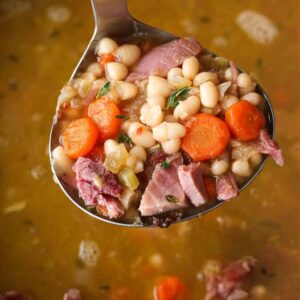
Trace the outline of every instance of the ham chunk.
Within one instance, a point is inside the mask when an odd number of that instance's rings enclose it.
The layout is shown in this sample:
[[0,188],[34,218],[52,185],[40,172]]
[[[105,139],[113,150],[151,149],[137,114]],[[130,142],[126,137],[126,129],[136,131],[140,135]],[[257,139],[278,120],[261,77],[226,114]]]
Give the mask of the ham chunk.
[[188,203],[185,197],[185,195],[180,183],[179,180],[177,171],[179,166],[182,165],[182,156],[179,154],[171,157],[166,160],[170,163],[167,169],[162,168],[160,164],[157,164],[153,173],[152,178],[149,183],[142,197],[140,206],[139,210],[142,216],[150,216],[166,212],[188,206]]
[[278,144],[276,141],[272,140],[270,136],[267,131],[268,130],[263,129],[260,133],[259,142],[257,145],[257,150],[261,153],[269,155],[273,158],[277,165],[282,166],[284,165],[284,160],[281,149],[280,149]]
[[208,201],[208,196],[204,185],[203,176],[204,173],[207,173],[207,169],[205,164],[201,163],[192,163],[186,166],[184,165],[178,167],[178,174],[179,180],[184,191],[186,195],[190,200],[195,207],[199,206],[204,203]]
[[116,198],[120,197],[121,193],[123,189],[117,180],[116,176],[105,168],[100,162],[96,162],[88,158],[80,157],[76,162],[73,167],[74,172],[76,173],[76,177],[77,187],[78,188],[80,197],[84,200],[86,205],[91,205],[93,206],[98,205],[103,208],[101,211],[106,217],[111,218],[117,218],[122,216],[125,212],[121,202]]
[[232,300],[239,300],[248,298],[248,293],[243,290],[242,286],[252,273],[256,262],[255,258],[249,257],[245,257],[243,258],[231,263],[227,266],[222,268],[219,272],[212,274],[206,278],[206,289],[207,291],[206,295],[205,300],[217,299]]
[[230,172],[217,178],[216,182],[217,198],[220,200],[229,200],[237,196],[239,192],[234,176]]
[[196,56],[201,51],[201,47],[195,38],[189,37],[177,39],[162,45],[156,47],[143,56],[136,66],[134,67],[133,72],[127,77],[127,81],[132,82],[138,81],[142,80],[146,78],[150,75],[154,75],[158,76],[165,77],[170,69],[178,66],[182,64],[185,59],[192,56]]
[[79,290],[75,288],[73,288],[69,289],[65,294],[64,293],[63,300],[82,300],[81,294],[80,290]]

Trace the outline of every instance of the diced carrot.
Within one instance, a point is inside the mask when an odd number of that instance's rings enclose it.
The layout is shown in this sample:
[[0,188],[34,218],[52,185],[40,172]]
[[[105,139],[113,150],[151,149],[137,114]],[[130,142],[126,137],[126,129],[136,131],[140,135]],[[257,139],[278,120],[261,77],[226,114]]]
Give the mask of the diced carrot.
[[227,146],[229,142],[230,138],[230,133],[227,126],[225,122],[215,116],[204,113],[192,116],[186,123],[186,127],[187,131],[185,135],[182,140],[182,149],[186,152],[191,156],[193,160],[198,161],[202,161],[211,159],[215,158],[223,153]]
[[94,146],[94,147],[89,154],[89,157],[94,160],[97,161],[104,162],[105,158],[105,154],[103,145],[101,146],[98,145]]
[[178,278],[173,276],[169,276],[162,280],[155,290],[157,300],[185,300],[189,299],[188,292],[188,290],[185,284]]
[[99,61],[99,62],[103,67],[106,63],[113,62],[115,61],[115,56],[112,54],[105,54],[101,56],[98,61]]
[[96,124],[89,118],[82,118],[71,122],[64,130],[62,136],[62,143],[66,153],[71,159],[77,159],[78,157],[87,155],[91,151],[95,144],[97,140],[98,136],[98,129]]
[[101,99],[98,99],[89,104],[88,113],[89,117],[91,117],[98,126],[99,130],[99,141],[103,142],[107,139],[115,137],[118,133],[120,128],[121,123],[121,119],[117,118],[118,115],[121,115],[121,112],[117,106],[117,105],[110,101],[105,100]]
[[242,141],[248,141],[255,140],[259,138],[259,134],[261,130],[265,125],[265,118],[263,113],[252,104],[245,100],[241,100],[235,104],[230,107],[225,114],[225,121],[233,135],[238,139]]
[[216,191],[216,179],[208,176],[204,176],[203,178],[204,182],[204,185],[206,189],[208,196],[208,197],[210,201],[215,200],[217,196]]
[[89,106],[88,105],[84,105],[82,109],[82,117],[88,117],[88,108]]

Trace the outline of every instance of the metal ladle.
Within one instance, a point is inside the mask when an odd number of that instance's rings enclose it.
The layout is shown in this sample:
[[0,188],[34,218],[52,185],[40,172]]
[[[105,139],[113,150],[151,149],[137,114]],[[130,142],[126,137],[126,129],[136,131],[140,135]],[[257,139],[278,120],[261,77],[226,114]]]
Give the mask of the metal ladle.
[[[92,7],[95,20],[95,28],[93,36],[79,62],[74,70],[70,79],[71,80],[79,73],[83,71],[93,61],[95,61],[95,48],[97,44],[102,37],[110,37],[121,43],[135,41],[139,39],[144,40],[149,39],[160,44],[165,43],[178,37],[174,35],[156,28],[152,27],[137,20],[130,15],[127,6],[127,0],[91,0]],[[78,190],[56,173],[52,162],[51,164],[52,171],[56,180],[60,187],[66,195],[76,206],[89,215],[97,219],[113,224],[130,227],[148,227],[153,225],[133,223],[122,219],[110,220],[98,214],[96,211],[90,210],[84,205],[84,201],[78,196]],[[271,103],[267,95],[258,83],[255,91],[263,96],[265,104],[265,113],[268,129],[270,134],[274,139],[275,129],[275,119]],[[225,201],[216,201],[203,205],[198,208],[194,208],[183,215],[177,222],[186,221],[204,214],[216,208],[225,203]],[[58,137],[57,119],[55,115],[52,125],[49,144],[50,157],[53,150],[59,144]],[[244,190],[257,176],[262,170],[268,157],[264,157],[263,162],[250,179],[245,182],[239,187],[240,191]]]

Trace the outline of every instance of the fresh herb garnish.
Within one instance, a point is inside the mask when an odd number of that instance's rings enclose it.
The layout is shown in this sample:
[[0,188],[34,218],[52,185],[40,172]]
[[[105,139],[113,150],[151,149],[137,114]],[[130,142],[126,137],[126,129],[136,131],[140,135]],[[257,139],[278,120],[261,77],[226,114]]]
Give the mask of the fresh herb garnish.
[[96,98],[97,100],[100,96],[101,97],[107,94],[110,89],[111,83],[109,80],[108,83],[107,81],[97,95]]
[[124,115],[117,115],[116,118],[119,119],[127,120],[128,118],[128,116]]
[[168,202],[175,203],[178,201],[176,197],[173,195],[166,195],[165,197]]
[[132,142],[129,136],[125,134],[120,134],[118,138],[118,143],[122,143],[130,145],[132,145]]
[[184,99],[187,95],[190,90],[190,88],[189,87],[185,87],[180,89],[179,89],[171,94],[168,100],[167,109],[171,108],[175,108],[179,103],[179,101],[185,100]]
[[164,169],[166,169],[171,165],[169,164],[171,163],[166,160],[165,160],[161,163],[161,167]]

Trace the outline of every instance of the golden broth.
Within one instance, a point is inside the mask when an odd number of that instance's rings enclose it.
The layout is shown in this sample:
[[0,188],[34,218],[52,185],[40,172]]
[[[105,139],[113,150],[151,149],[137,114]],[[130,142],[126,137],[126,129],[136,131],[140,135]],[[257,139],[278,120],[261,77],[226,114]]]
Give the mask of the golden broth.
[[[294,0],[283,3],[278,0],[261,1],[255,0],[250,2],[231,0],[222,2],[218,0],[205,1],[193,0],[183,2],[179,0],[149,1],[129,0],[130,11],[137,19],[182,36],[193,35],[205,46],[220,55],[229,57],[246,70],[253,72],[271,96],[277,116],[277,138],[283,149],[286,160],[285,167],[279,168],[270,159],[263,172],[249,188],[238,198],[200,219],[172,226],[168,229],[127,229],[106,224],[93,219],[76,208],[53,182],[46,151],[49,132],[59,90],[68,79],[93,31],[93,19],[89,1],[13,0],[0,0],[1,63],[0,72],[0,152],[1,156],[0,249],[0,292],[9,289],[17,289],[30,292],[36,299],[61,300],[64,291],[71,287],[79,287],[86,299],[111,299],[117,288],[127,287],[131,294],[130,299],[152,299],[152,288],[160,277],[173,274],[181,277],[187,284],[191,292],[191,299],[204,299],[204,284],[196,279],[196,275],[208,259],[233,260],[245,255],[252,255],[260,261],[251,284],[264,284],[269,292],[264,299],[273,300],[294,300],[299,294],[300,271],[299,234],[299,152],[300,148],[299,121],[299,41],[298,1]],[[240,28],[235,21],[238,14],[245,9],[252,9],[268,16],[278,26],[278,35],[271,44],[260,44],[252,40]],[[78,260],[79,245],[82,240],[91,240],[97,242],[100,252],[96,267],[83,266]],[[49,18],[49,8],[58,3],[70,11],[58,24]],[[163,263],[153,263],[156,257]]]

